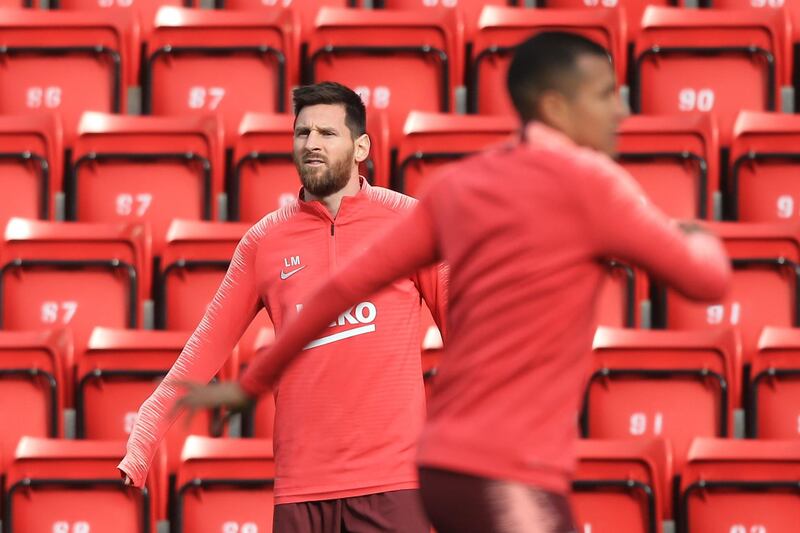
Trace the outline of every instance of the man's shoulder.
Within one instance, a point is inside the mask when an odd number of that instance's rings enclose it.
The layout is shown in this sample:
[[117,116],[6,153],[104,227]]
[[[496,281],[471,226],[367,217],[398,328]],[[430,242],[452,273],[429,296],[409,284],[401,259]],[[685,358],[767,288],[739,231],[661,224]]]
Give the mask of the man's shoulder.
[[269,213],[252,226],[245,235],[245,239],[256,242],[260,241],[270,235],[274,235],[277,230],[284,226],[291,223],[295,216],[299,211],[299,202],[295,200],[276,210]]
[[371,186],[366,191],[367,197],[371,203],[377,208],[384,209],[388,211],[397,213],[404,212],[414,207],[418,201],[412,197],[387,188],[375,186]]

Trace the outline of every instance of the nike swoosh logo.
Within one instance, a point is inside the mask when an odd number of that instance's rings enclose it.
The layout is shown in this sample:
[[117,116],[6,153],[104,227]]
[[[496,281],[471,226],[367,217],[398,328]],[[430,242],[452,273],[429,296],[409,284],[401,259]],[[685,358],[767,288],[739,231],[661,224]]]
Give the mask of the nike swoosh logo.
[[285,280],[289,278],[298,272],[304,269],[307,265],[303,265],[303,266],[285,273],[282,269],[280,275],[281,280]]

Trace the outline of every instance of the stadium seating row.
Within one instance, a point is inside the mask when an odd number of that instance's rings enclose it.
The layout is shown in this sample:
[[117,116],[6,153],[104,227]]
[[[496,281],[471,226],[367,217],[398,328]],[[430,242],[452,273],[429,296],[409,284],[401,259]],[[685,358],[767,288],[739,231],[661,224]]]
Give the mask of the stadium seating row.
[[142,113],[157,115],[194,115],[216,112],[223,116],[226,132],[236,132],[245,112],[280,113],[289,110],[290,89],[302,81],[333,80],[355,87],[371,111],[386,110],[390,140],[397,144],[409,111],[450,112],[468,107],[472,113],[514,115],[502,85],[511,52],[519,41],[536,31],[559,28],[582,34],[604,46],[613,58],[620,84],[630,85],[633,110],[646,115],[714,112],[720,119],[720,145],[728,148],[734,119],[741,109],[760,111],[793,110],[791,26],[783,10],[692,10],[652,6],[646,9],[629,58],[625,23],[621,9],[530,9],[501,6],[484,6],[470,47],[464,47],[463,25],[453,10],[363,10],[322,8],[311,31],[303,38],[290,10],[212,11],[168,6],[160,9],[140,51],[141,31],[133,16],[124,10],[89,12],[0,9],[0,41],[4,60],[0,67],[0,114],[59,112],[65,123],[65,146],[72,148],[80,115],[88,110],[118,113],[129,112],[127,87],[142,85]]
[[[18,217],[100,223],[148,223],[153,230],[153,254],[162,256],[170,223],[175,219],[212,221],[222,219],[252,223],[297,197],[299,183],[292,159],[293,119],[290,115],[246,114],[234,137],[230,161],[227,166],[221,125],[212,117],[130,117],[89,112],[81,116],[74,145],[64,160],[62,127],[56,117],[0,117],[0,185],[15,192],[0,198],[0,223]],[[794,222],[800,214],[800,181],[794,178],[800,156],[800,115],[743,112],[737,117],[728,159],[720,161],[719,128],[709,115],[632,116],[620,126],[618,161],[633,174],[655,204],[673,218],[724,219],[745,222]],[[395,146],[390,143],[383,113],[372,114],[367,126],[374,146],[362,173],[371,181],[417,197],[429,176],[444,164],[511,138],[518,126],[514,119],[497,116],[481,116],[411,112],[405,122],[403,136]],[[731,170],[721,179],[723,166]]]
[[[171,533],[269,533],[272,529],[272,490],[275,474],[271,440],[247,439],[215,439],[193,436],[186,440],[177,474],[174,491],[170,491],[158,457],[145,490],[140,493],[123,485],[113,471],[124,450],[122,441],[71,441],[23,438],[5,467],[4,531],[52,531],[56,533],[89,533],[93,531],[118,531],[122,533],[146,533],[156,530],[156,518],[163,518],[168,492],[172,492]],[[665,520],[676,518],[683,533],[722,531],[737,533],[790,532],[796,527],[797,478],[800,473],[800,441],[742,441],[700,438],[694,440],[686,458],[686,467],[680,478],[673,478],[673,455],[663,440],[655,439],[627,440],[582,440],[577,445],[578,462],[572,498],[581,532],[663,533]],[[673,497],[673,479],[678,490]]]

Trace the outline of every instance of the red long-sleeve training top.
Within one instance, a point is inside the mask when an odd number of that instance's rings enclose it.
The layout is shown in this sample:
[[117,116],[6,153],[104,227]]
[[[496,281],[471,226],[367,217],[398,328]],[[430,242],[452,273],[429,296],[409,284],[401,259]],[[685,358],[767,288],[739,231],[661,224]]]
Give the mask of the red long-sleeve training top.
[[414,210],[312,296],[299,317],[280,333],[273,348],[256,359],[240,381],[250,395],[262,392],[293,357],[337,312],[396,278],[443,259],[450,266],[448,339],[418,451],[418,464],[480,476],[516,481],[563,493],[567,491],[574,460],[573,447],[577,434],[577,416],[590,355],[595,303],[602,278],[601,259],[612,258],[638,265],[692,299],[718,300],[729,287],[731,267],[719,239],[704,233],[684,234],[675,223],[649,203],[632,177],[605,155],[574,145],[568,138],[542,125],[534,124],[526,129],[525,141],[487,151],[450,167],[435,181]]
[[[276,465],[275,500],[278,504],[340,498],[418,487],[414,451],[424,421],[425,402],[420,353],[420,311],[423,298],[441,329],[446,293],[443,268],[433,266],[401,278],[379,292],[367,294],[346,311],[326,321],[326,331],[316,330],[320,334],[275,386],[276,417],[273,436]],[[312,290],[326,281],[338,265],[360,254],[374,237],[412,207],[416,200],[386,189],[371,187],[363,180],[359,194],[343,199],[335,220],[321,203],[298,201],[265,217],[248,231],[236,249],[230,267],[207,312],[167,376],[141,408],[120,467],[138,486],[142,486],[156,448],[173,422],[170,412],[181,390],[174,384],[183,381],[208,382],[218,371],[261,306],[265,306],[279,333]]]

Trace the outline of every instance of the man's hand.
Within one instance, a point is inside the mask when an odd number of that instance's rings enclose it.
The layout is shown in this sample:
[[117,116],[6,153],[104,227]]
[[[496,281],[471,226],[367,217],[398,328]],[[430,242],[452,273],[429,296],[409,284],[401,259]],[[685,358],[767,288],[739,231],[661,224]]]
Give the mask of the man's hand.
[[227,382],[204,385],[188,382],[178,384],[188,391],[175,404],[175,410],[186,409],[191,413],[201,409],[226,408],[232,411],[240,411],[248,407],[254,401],[244,391],[237,382]]
[[695,233],[708,233],[708,231],[700,225],[694,222],[679,222],[678,225],[679,229],[685,234],[689,235]]

